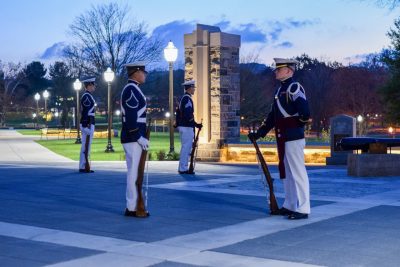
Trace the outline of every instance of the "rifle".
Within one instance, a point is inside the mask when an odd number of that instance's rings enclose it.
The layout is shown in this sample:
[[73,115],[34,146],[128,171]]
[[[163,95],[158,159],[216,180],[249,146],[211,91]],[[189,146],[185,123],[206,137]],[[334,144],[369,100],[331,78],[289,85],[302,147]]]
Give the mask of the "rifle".
[[265,177],[269,188],[269,198],[270,214],[273,215],[279,215],[279,209],[274,193],[273,184],[273,180],[269,171],[268,167],[264,158],[255,139],[250,139],[250,140],[253,144],[256,150],[256,153]]
[[84,151],[85,159],[85,172],[89,173],[90,171],[89,157],[88,155],[90,139],[90,134],[86,136],[85,147],[85,153]]
[[[136,217],[148,217],[149,213],[146,209],[142,191],[144,175],[145,167],[147,156],[148,151],[144,150],[142,150],[142,152],[138,168],[138,176],[136,182],[136,186],[138,197],[137,195],[136,212]],[[150,140],[150,128],[151,122],[150,120],[146,130],[146,139]]]
[[[190,156],[190,160],[189,171],[188,169],[189,174],[193,174],[194,172],[195,163],[196,153],[198,145],[199,134],[201,130],[201,128],[200,127],[198,131],[192,145],[192,148]],[[203,119],[202,121],[201,119],[201,125],[202,123]]]

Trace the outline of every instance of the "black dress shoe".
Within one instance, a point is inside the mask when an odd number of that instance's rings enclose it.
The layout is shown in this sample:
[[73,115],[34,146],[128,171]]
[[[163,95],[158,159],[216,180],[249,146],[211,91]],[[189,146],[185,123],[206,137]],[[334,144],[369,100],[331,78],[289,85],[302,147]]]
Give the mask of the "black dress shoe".
[[189,171],[178,171],[179,174],[189,174]]
[[294,212],[290,210],[283,207],[279,209],[279,215],[286,216],[292,215]]
[[193,171],[187,171],[187,175],[188,174],[194,175],[196,173]]
[[307,219],[308,218],[308,214],[301,213],[297,212],[293,212],[292,214],[287,217],[289,218],[287,219],[292,220]]
[[84,169],[79,169],[79,172],[82,173],[94,173],[94,171],[92,170],[87,171]]
[[126,208],[125,211],[124,216],[134,217],[141,218],[145,218],[150,216],[150,214],[147,210],[146,212],[146,215],[144,216],[138,216],[136,211],[131,211]]
[[129,211],[126,207],[125,211],[124,216],[136,217],[136,211]]

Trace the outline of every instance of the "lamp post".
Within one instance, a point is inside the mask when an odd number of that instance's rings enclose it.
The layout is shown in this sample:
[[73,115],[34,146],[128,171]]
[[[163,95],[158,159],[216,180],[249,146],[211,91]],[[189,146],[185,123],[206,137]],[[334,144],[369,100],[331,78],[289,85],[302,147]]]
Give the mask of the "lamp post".
[[80,105],[79,100],[79,92],[82,86],[82,84],[79,79],[76,79],[74,83],[73,82],[73,87],[76,92],[76,104],[77,104],[75,120],[76,124],[77,132],[77,137],[75,141],[75,144],[81,144],[80,130],[79,123],[79,113],[80,113],[79,109]]
[[37,118],[37,114],[35,113],[32,114],[32,119],[35,120]]
[[164,56],[166,60],[169,64],[169,111],[170,115],[169,120],[170,145],[170,149],[169,154],[172,154],[174,151],[174,134],[173,121],[174,117],[173,104],[173,64],[176,60],[177,58],[178,50],[174,45],[172,41],[170,41],[167,46],[164,50]]
[[107,111],[108,119],[108,143],[105,152],[109,153],[110,152],[114,152],[114,150],[111,141],[111,132],[112,118],[111,99],[111,83],[114,79],[115,75],[111,68],[107,68],[107,69],[104,73],[104,78],[108,85],[108,113]]
[[35,126],[36,130],[38,130],[38,126],[39,110],[39,105],[38,103],[40,99],[40,94],[38,93],[36,93],[34,97],[34,98],[36,101],[36,128]]
[[359,135],[361,135],[362,129],[363,116],[362,115],[358,115],[357,118],[357,120],[359,124]]
[[49,96],[49,93],[46,89],[43,93],[43,95],[45,102],[45,124],[47,128],[47,100]]
[[390,126],[388,129],[388,133],[393,136],[392,137],[392,138],[396,137],[394,135],[394,128]]
[[119,124],[119,118],[121,114],[121,111],[120,110],[116,110],[115,113],[115,114],[117,117],[117,124]]

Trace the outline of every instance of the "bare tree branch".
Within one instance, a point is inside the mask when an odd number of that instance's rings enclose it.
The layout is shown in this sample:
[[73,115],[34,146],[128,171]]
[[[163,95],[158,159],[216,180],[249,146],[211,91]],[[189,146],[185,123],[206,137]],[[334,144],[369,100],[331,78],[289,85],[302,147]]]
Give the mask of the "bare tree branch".
[[[116,73],[121,74],[123,69],[123,65],[133,61],[144,60],[150,62],[157,60],[160,56],[162,48],[161,41],[154,37],[148,37],[144,23],[137,23],[132,19],[128,17],[129,9],[127,6],[121,6],[115,3],[101,4],[94,6],[89,10],[77,17],[74,22],[70,25],[70,34],[76,41],[66,49],[65,54],[69,61],[69,65],[74,72],[88,72],[91,74],[101,74],[107,67],[111,67]],[[74,71],[74,67],[79,67],[81,71]]]

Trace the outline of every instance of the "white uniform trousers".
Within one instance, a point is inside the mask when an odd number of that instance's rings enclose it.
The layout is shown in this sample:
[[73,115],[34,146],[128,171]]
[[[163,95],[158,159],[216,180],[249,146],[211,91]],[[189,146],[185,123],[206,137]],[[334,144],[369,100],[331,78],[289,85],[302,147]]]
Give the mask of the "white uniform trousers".
[[[80,153],[79,168],[80,169],[85,169],[85,162],[86,164],[85,155],[85,149],[86,140],[89,135],[82,132],[83,127],[80,124],[81,134],[81,141],[82,141]],[[90,139],[88,153],[88,157],[90,160],[90,156],[91,144],[93,139],[95,127],[94,125],[91,125],[90,132]]]
[[289,141],[285,143],[285,150],[284,163],[285,167],[286,177],[283,181],[285,193],[285,199],[283,207],[292,211],[308,214],[310,213],[310,198],[309,179],[306,170],[304,160],[304,155],[305,139],[301,139],[299,140]]
[[194,135],[194,128],[190,127],[185,127],[179,126],[178,128],[180,135],[181,147],[180,154],[179,167],[178,171],[187,171],[188,169],[188,163],[193,143]]
[[136,211],[136,207],[138,194],[137,193],[136,182],[138,175],[138,168],[140,159],[142,152],[142,147],[136,142],[126,143],[122,144],[125,152],[127,169],[127,178],[126,197],[127,207],[129,211]]

